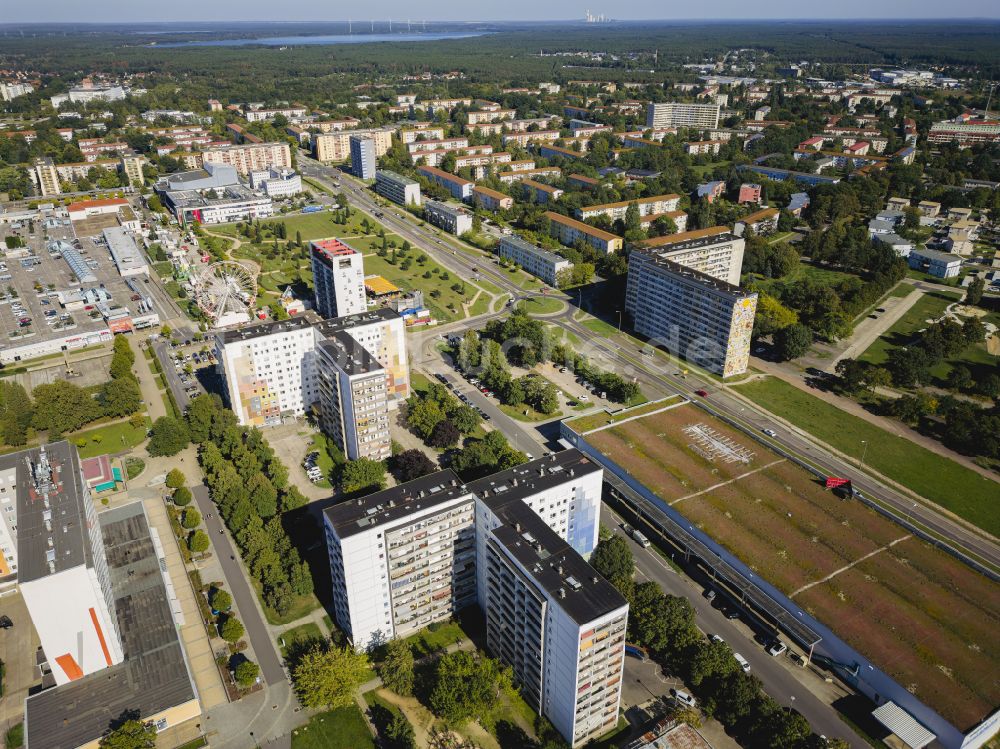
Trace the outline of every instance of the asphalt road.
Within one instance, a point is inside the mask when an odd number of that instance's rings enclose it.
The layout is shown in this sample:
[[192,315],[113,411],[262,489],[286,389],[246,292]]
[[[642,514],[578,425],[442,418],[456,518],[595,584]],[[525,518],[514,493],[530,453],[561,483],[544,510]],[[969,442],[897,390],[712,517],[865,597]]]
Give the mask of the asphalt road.
[[[832,738],[842,738],[858,749],[867,749],[868,744],[855,734],[853,730],[842,721],[836,711],[811,692],[793,675],[792,669],[801,668],[793,664],[786,655],[775,657],[768,655],[761,646],[752,639],[752,633],[743,622],[727,620],[701,593],[701,589],[689,578],[676,572],[654,551],[642,548],[629,537],[625,536],[633,552],[639,577],[658,583],[666,594],[688,598],[695,610],[697,626],[706,633],[718,635],[750,663],[751,672],[760,678],[766,692],[783,706],[792,707],[807,719],[816,733]],[[605,504],[602,508],[602,522],[622,535],[620,528],[621,520]]]
[[[805,433],[787,429],[758,408],[729,394],[716,380],[699,376],[696,372],[680,373],[682,365],[659,356],[644,356],[635,345],[622,339],[612,342],[572,319],[574,309],[571,305],[565,312],[545,320],[571,332],[585,342],[588,354],[602,357],[611,369],[639,383],[648,396],[677,392],[691,396],[695,390],[705,389],[710,395],[703,405],[744,423],[759,433],[764,429],[773,429],[778,435],[770,441],[809,460],[830,475],[851,478],[855,488],[893,510],[898,516],[920,524],[954,546],[1000,569],[1000,546],[982,532],[943,515],[931,504],[918,501],[867,474],[856,464],[842,459],[817,444]],[[476,261],[444,244],[433,230],[417,226],[396,215],[397,206],[382,207],[368,188],[348,174],[300,156],[300,167],[305,175],[326,180],[337,179],[354,206],[371,214],[378,210],[384,216],[378,220],[432,256],[436,262],[465,277],[475,267],[480,274],[517,299],[536,296],[524,291],[486,260]],[[507,314],[502,310],[442,327],[429,332],[455,331],[481,327],[486,320]],[[549,294],[568,300],[564,294]]]
[[257,604],[256,595],[252,589],[232,541],[221,520],[205,486],[199,485],[192,488],[193,495],[211,539],[214,551],[223,571],[225,581],[234,600],[263,677],[269,686],[287,681],[285,672],[265,622]]

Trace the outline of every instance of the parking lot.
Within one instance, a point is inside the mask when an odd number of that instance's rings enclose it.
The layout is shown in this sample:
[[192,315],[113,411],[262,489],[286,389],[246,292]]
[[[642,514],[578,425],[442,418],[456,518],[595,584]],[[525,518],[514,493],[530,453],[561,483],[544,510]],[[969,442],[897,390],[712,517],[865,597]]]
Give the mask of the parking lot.
[[178,338],[176,346],[161,338],[153,343],[154,352],[157,356],[164,373],[167,385],[171,390],[178,407],[183,411],[191,399],[206,390],[206,382],[216,377],[216,360],[211,341],[195,341],[188,337]]
[[[15,347],[71,336],[81,336],[76,347],[98,342],[96,334],[109,329],[107,315],[129,321],[157,311],[144,306],[149,294],[142,278],[125,279],[120,276],[106,248],[92,237],[76,235],[81,226],[74,226],[69,219],[51,215],[0,225],[0,339],[3,346]],[[77,254],[82,262],[76,270],[84,274],[82,280],[70,265],[71,254]],[[16,246],[9,247],[6,240],[10,237]]]

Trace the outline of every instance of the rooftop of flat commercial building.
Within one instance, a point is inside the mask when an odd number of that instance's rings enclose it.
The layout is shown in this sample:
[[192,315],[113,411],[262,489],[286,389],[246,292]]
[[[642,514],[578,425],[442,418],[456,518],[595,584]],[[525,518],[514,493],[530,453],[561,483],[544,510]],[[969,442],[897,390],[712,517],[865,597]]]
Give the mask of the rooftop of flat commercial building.
[[313,327],[326,337],[340,331],[346,331],[359,326],[399,319],[399,315],[391,309],[380,307],[372,310],[335,318],[323,319],[311,309],[282,321],[271,321],[224,330],[219,335],[223,345],[249,340],[260,337],[294,331]]
[[23,584],[82,565],[92,566],[92,552],[88,538],[85,497],[88,491],[82,477],[77,449],[67,440],[0,456],[0,470],[16,469],[17,536],[18,554],[18,581]]
[[501,471],[468,483],[468,487],[496,513],[511,502],[521,500],[578,478],[601,472],[603,467],[576,449],[571,448],[536,459],[512,468]]
[[29,696],[25,703],[25,730],[28,747],[77,747],[96,741],[127,711],[136,711],[144,718],[198,699],[188,670],[155,545],[141,503],[133,503],[104,511],[98,516],[106,553],[112,590],[115,601],[113,610],[122,640],[125,661],[66,684]]
[[623,596],[522,501],[511,501],[495,512],[503,524],[491,531],[493,541],[526,570],[535,584],[580,627],[628,605]]
[[369,495],[358,499],[341,502],[323,510],[326,521],[342,539],[405,518],[413,513],[457,500],[467,495],[471,500],[471,491],[452,469],[445,469]]

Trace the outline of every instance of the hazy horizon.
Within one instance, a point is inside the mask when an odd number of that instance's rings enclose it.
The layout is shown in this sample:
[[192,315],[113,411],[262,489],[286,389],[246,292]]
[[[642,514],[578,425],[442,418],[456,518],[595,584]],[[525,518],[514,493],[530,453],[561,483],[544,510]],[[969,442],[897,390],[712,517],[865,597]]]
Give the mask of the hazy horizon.
[[[1000,4],[993,0],[957,0],[947,5],[947,14],[941,14],[942,3],[929,0],[884,0],[878,4],[863,0],[840,0],[836,18],[830,18],[828,6],[815,6],[815,13],[797,0],[761,0],[751,5],[742,0],[716,0],[712,16],[706,18],[702,5],[658,0],[634,0],[625,7],[618,4],[601,4],[595,0],[550,0],[539,13],[539,4],[526,0],[509,0],[500,8],[492,6],[487,16],[476,3],[451,0],[430,0],[417,7],[402,0],[388,0],[378,5],[376,22],[390,20],[400,24],[410,21],[459,22],[533,22],[582,20],[587,9],[596,16],[602,14],[624,21],[741,21],[756,20],[877,21],[1000,19]],[[316,6],[286,6],[281,9],[282,19],[274,18],[274,4],[263,0],[245,0],[241,3],[239,20],[231,19],[231,6],[184,0],[154,7],[131,0],[98,0],[82,5],[76,0],[40,0],[30,3],[9,3],[2,25],[45,23],[226,23],[338,23],[352,19],[360,24],[370,20],[362,15],[348,16],[346,9],[332,8],[322,17],[316,17]]]

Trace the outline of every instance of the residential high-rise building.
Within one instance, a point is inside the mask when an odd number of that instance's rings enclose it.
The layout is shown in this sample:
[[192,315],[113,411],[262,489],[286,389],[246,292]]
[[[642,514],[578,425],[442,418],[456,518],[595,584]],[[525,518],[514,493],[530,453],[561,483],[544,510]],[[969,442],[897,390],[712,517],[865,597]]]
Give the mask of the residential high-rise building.
[[371,137],[374,141],[376,158],[380,158],[388,151],[392,144],[393,128],[372,128],[364,129],[326,132],[313,135],[312,140],[314,155],[316,159],[325,163],[346,161],[350,155],[350,137],[364,135]]
[[409,380],[403,320],[395,312],[384,309],[322,321],[312,310],[285,321],[276,321],[221,331],[216,337],[216,351],[230,406],[241,424],[263,427],[280,423],[283,415],[300,416],[310,410],[316,414],[322,427],[350,457],[381,455],[389,448],[386,414],[409,396]]
[[573,448],[465,484],[449,469],[356,500],[339,503],[323,511],[333,584],[334,612],[339,625],[349,634],[356,648],[365,650],[452,616],[456,611],[477,602],[487,615],[487,645],[493,655],[512,666],[530,704],[546,715],[575,747],[605,731],[617,721],[627,608],[625,600],[583,560],[597,544],[603,469]]
[[332,318],[361,313],[367,309],[364,281],[363,255],[335,238],[311,242],[311,263],[314,280],[314,289],[317,312],[324,318]]
[[41,196],[46,197],[61,194],[62,190],[59,176],[52,159],[48,157],[40,157],[34,161],[34,171]]
[[370,136],[358,135],[351,135],[349,139],[351,160],[351,172],[358,178],[367,180],[376,178],[377,160],[375,142]]
[[380,169],[376,173],[375,191],[380,195],[400,205],[408,205],[421,206],[420,186],[418,182],[389,170]]
[[497,513],[502,524],[486,532],[485,589],[481,591],[486,619],[487,651],[511,666],[524,698],[536,711],[546,716],[572,747],[581,746],[613,729],[618,723],[629,603],[605,580],[521,501],[514,501]]
[[649,103],[647,111],[647,128],[682,127],[701,129],[714,129],[718,127],[720,108],[718,104],[697,104],[673,102],[666,103]]
[[269,143],[247,143],[218,146],[205,149],[202,153],[202,164],[224,164],[234,167],[241,176],[247,176],[252,172],[273,169],[292,169],[292,164],[289,143],[267,142]]
[[140,155],[124,155],[120,161],[120,167],[122,172],[128,180],[130,186],[135,187],[142,187],[145,182],[143,167],[146,162],[145,157]]
[[[632,315],[634,330],[671,352],[724,377],[746,372],[749,360],[750,342],[757,300],[757,294],[671,260],[671,251],[661,252],[654,248],[635,247],[630,254],[625,309]],[[721,258],[717,261],[721,272],[726,262]]]
[[734,286],[739,284],[745,247],[745,240],[731,233],[727,227],[718,226],[643,240],[635,244],[640,248],[648,250],[663,258],[726,282]]

